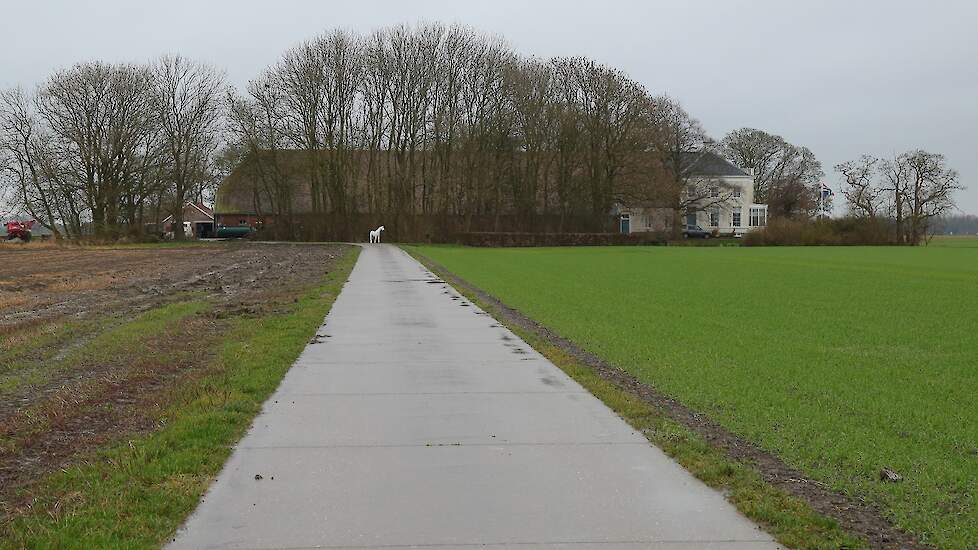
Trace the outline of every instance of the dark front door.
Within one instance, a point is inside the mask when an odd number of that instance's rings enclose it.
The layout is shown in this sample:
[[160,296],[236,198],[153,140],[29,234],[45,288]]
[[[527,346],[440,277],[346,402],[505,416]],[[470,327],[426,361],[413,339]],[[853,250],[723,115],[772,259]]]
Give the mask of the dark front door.
[[620,217],[620,232],[624,234],[630,234],[630,214],[622,214]]
[[697,218],[696,213],[691,213],[686,215],[686,225],[697,225]]

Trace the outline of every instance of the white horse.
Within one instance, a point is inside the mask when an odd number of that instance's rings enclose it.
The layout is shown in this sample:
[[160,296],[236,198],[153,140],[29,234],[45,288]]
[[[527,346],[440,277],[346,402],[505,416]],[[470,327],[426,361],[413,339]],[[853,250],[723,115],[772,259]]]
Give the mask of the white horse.
[[376,229],[369,232],[369,243],[381,243],[381,234],[386,228],[382,225]]

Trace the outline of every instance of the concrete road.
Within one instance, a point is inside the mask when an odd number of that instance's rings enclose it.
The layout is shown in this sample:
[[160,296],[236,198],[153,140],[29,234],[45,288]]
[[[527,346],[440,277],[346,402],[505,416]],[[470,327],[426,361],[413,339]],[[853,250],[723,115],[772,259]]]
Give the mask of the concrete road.
[[395,246],[368,245],[319,333],[292,367],[191,518],[179,532],[171,548],[563,548],[778,548],[769,536],[737,512],[724,498],[692,477],[555,366]]

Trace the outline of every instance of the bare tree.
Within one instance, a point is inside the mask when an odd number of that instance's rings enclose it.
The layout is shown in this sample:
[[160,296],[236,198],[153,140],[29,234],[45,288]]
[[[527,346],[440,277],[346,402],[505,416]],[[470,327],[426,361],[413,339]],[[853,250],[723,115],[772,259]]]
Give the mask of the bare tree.
[[881,214],[884,207],[884,195],[886,191],[877,180],[876,173],[878,169],[879,159],[868,155],[864,155],[857,160],[849,161],[835,165],[835,170],[845,178],[846,183],[842,190],[850,212],[856,216],[874,218]]
[[198,194],[208,179],[208,174],[212,169],[213,156],[220,144],[225,100],[229,91],[222,73],[210,66],[190,61],[180,56],[162,57],[153,67],[154,107],[161,132],[163,155],[170,181],[173,200],[172,212],[175,239],[184,239],[183,214],[184,204],[191,198]]
[[[15,188],[4,186],[0,186],[0,223],[13,216],[15,211],[13,206],[15,202]],[[0,170],[4,169],[4,166],[0,166]]]
[[719,150],[726,158],[738,166],[751,171],[754,178],[754,194],[756,202],[768,204],[772,215],[784,217],[810,216],[816,213],[821,179],[824,175],[820,163],[809,149],[789,143],[780,136],[751,128],[742,128],[728,133],[721,142]]
[[553,146],[554,164],[554,191],[560,214],[560,230],[564,231],[567,215],[580,212],[584,207],[580,190],[585,187],[581,182],[582,152],[584,145],[585,131],[580,111],[580,102],[578,98],[578,90],[572,77],[573,65],[567,63],[565,59],[553,59],[551,63],[554,73],[554,87],[556,110],[555,118],[557,122],[555,141]]
[[44,158],[46,139],[29,97],[19,88],[0,93],[0,174],[3,184],[5,207],[11,211],[25,211],[43,224],[51,227],[56,238],[60,238],[57,221],[61,221],[57,198],[66,190],[55,185],[47,175]]
[[378,176],[383,182],[384,210],[399,213],[414,213],[418,206],[415,201],[418,173],[421,165],[418,153],[424,149],[432,100],[431,91],[433,84],[434,61],[440,37],[445,31],[441,25],[422,26],[416,30],[404,25],[375,32],[368,40],[365,49],[367,81],[375,88],[368,93],[372,135],[367,139],[377,152],[384,151],[377,158],[380,162]]
[[149,104],[150,79],[146,70],[137,66],[88,63],[55,73],[32,95],[17,89],[4,92],[0,98],[1,148],[6,159],[5,181],[16,188],[17,206],[51,228],[56,236],[80,237],[86,221],[90,220],[96,234],[103,237],[119,235],[121,224],[133,226],[134,222],[124,205],[135,202],[140,192],[139,180],[146,167],[146,150],[154,145],[154,119]]
[[905,165],[909,174],[909,181],[904,193],[904,199],[908,210],[909,226],[909,239],[911,244],[919,244],[927,236],[931,220],[946,213],[954,207],[953,193],[958,190],[962,190],[957,172],[947,166],[945,157],[940,154],[930,153],[919,149],[897,156],[896,163]]
[[355,191],[354,187],[359,167],[354,156],[358,145],[358,106],[363,74],[362,57],[363,44],[359,38],[344,31],[334,31],[318,40],[318,49],[324,63],[325,83],[324,108],[321,114],[321,124],[324,134],[326,185],[327,192],[335,211],[346,213],[355,208]]
[[284,114],[284,100],[281,91],[274,85],[275,77],[271,72],[266,72],[262,77],[249,83],[247,96],[231,96],[229,111],[231,133],[236,141],[232,145],[240,151],[240,157],[253,185],[250,191],[254,209],[260,219],[266,214],[273,214],[280,221],[276,225],[276,234],[282,238],[295,238],[294,213],[295,190],[288,176],[289,168],[288,147],[290,143]]
[[519,164],[520,176],[512,179],[513,185],[512,194],[516,213],[528,224],[538,208],[543,213],[549,212],[550,206],[548,184],[554,159],[552,152],[556,146],[559,124],[559,108],[554,88],[555,76],[552,65],[533,60],[523,61],[511,67],[507,74],[508,94],[514,119],[514,137],[518,140],[523,156]]
[[428,138],[432,164],[431,177],[424,182],[422,196],[423,211],[433,211],[460,215],[466,211],[466,193],[458,169],[461,141],[464,130],[462,118],[464,77],[471,68],[480,38],[472,29],[460,26],[448,27],[439,44],[433,77],[430,133]]
[[143,167],[146,148],[156,147],[152,137],[156,132],[158,122],[153,104],[152,76],[147,68],[128,64],[114,65],[95,62],[75,66],[52,76],[39,90],[36,101],[37,109],[51,136],[48,155],[50,172],[64,186],[78,189],[97,236],[112,237],[120,233],[120,206],[125,196],[133,191],[133,185]]
[[681,215],[703,211],[708,211],[728,204],[733,198],[734,189],[718,178],[697,176],[695,168],[704,157],[714,153],[709,149],[710,142],[699,121],[688,114],[678,102],[666,96],[656,97],[651,112],[654,139],[651,150],[655,158],[654,164],[651,169],[653,174],[651,194],[673,207],[675,217],[672,231],[677,236],[681,230]]
[[847,186],[844,190],[851,212],[873,218],[885,214],[894,220],[896,243],[916,245],[925,240],[931,225],[931,220],[943,216],[954,207],[953,192],[964,188],[959,184],[958,173],[947,166],[943,155],[931,153],[919,149],[897,155],[893,159],[881,160],[866,154],[856,161],[851,161],[837,165],[835,169],[846,178]]
[[590,193],[591,215],[607,214],[611,208],[616,188],[626,164],[638,153],[647,150],[648,142],[643,131],[648,120],[646,116],[652,104],[648,92],[619,70],[599,65],[589,60],[577,58],[568,62],[571,68],[570,72],[578,88],[579,107],[584,129],[584,167]]
[[286,135],[296,149],[304,151],[310,160],[307,164],[311,185],[311,206],[314,214],[327,210],[343,213],[353,210],[355,195],[352,186],[357,173],[356,154],[358,134],[359,97],[363,72],[362,54],[363,44],[360,38],[345,31],[334,31],[301,44],[288,51],[272,72],[273,80],[270,85],[276,86],[281,93]]

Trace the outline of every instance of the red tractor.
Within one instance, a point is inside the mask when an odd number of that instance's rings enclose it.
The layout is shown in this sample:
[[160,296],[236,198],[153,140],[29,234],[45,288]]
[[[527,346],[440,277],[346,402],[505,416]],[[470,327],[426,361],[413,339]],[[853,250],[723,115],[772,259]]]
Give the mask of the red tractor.
[[21,241],[28,242],[31,240],[32,232],[32,228],[35,223],[34,219],[29,221],[11,221],[6,223],[7,235],[7,240],[20,239]]

